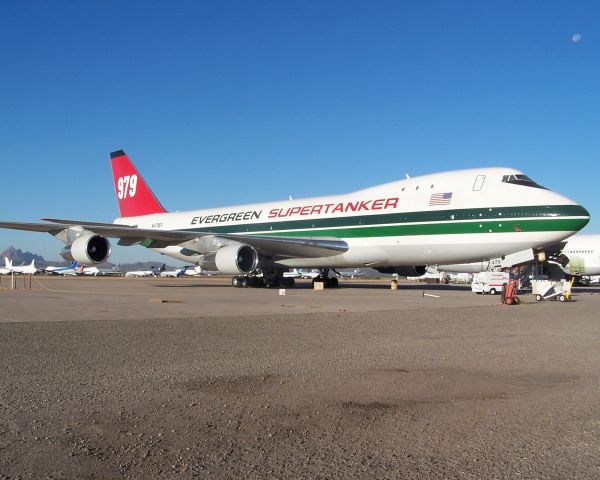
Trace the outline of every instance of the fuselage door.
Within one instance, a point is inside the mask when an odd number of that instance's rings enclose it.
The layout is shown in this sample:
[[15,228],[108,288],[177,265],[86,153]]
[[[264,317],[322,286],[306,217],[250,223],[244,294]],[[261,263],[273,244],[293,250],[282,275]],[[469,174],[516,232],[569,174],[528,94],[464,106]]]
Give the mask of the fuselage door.
[[475,191],[480,191],[482,188],[486,178],[486,175],[477,175],[472,190]]

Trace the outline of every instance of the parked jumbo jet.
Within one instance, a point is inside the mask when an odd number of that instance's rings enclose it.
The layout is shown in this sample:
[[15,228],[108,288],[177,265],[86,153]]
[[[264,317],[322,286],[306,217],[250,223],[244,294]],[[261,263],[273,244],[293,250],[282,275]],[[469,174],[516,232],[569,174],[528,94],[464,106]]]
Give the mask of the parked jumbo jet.
[[539,185],[519,171],[508,168],[485,168],[454,171],[409,178],[342,195],[302,199],[173,213],[166,211],[122,150],[111,154],[114,182],[121,215],[113,224],[73,220],[46,219],[47,223],[0,222],[0,227],[51,233],[66,244],[60,255],[83,264],[103,263],[110,256],[111,247],[107,237],[119,239],[119,245],[139,244],[206,269],[234,275],[233,286],[294,284],[292,278],[284,280],[283,273],[290,268],[319,268],[327,286],[337,285],[337,279],[326,280],[331,268],[373,267],[382,272],[407,275],[425,271],[424,265],[472,262],[556,243],[583,228],[589,221],[589,211],[574,202]]

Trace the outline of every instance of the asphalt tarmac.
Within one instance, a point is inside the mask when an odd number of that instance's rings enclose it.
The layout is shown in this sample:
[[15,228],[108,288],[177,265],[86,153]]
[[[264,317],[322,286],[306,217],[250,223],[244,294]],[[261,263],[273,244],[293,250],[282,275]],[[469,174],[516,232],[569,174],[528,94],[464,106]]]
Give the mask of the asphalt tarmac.
[[216,278],[155,279],[34,277],[29,291],[21,278],[13,291],[4,277],[0,284],[0,479],[225,478],[446,478],[522,478],[541,479],[600,478],[600,314],[600,289],[576,289],[573,303],[535,302],[529,293],[518,306],[501,306],[499,297],[475,295],[465,287],[401,283],[397,291],[390,291],[388,281],[344,281],[338,290],[312,291],[307,281],[279,296],[278,290],[230,288],[229,280]]

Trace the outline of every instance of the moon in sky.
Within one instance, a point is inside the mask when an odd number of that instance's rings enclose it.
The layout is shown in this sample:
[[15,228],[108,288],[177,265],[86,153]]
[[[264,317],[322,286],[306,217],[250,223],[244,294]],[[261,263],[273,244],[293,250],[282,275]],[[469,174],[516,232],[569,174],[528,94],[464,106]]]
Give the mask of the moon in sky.
[[572,41],[573,43],[577,43],[581,41],[582,39],[582,35],[577,33],[577,34],[572,35]]

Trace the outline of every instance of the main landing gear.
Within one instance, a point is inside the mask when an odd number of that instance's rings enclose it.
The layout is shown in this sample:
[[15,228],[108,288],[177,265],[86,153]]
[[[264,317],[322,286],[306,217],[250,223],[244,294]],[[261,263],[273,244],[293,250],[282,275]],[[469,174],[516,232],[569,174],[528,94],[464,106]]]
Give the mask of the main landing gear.
[[329,268],[324,268],[326,269],[321,269],[319,275],[312,280],[313,289],[315,282],[323,282],[325,288],[337,288],[339,283],[337,277],[329,277]]
[[[232,286],[238,288],[293,288],[295,285],[295,279],[290,277],[284,277],[284,270],[264,270],[256,275],[252,275],[236,276],[232,278]],[[325,288],[334,288],[338,287],[338,277],[329,277],[329,268],[320,269],[319,275],[312,280],[313,288],[315,282],[323,282]]]
[[284,270],[268,270],[260,272],[263,276],[255,275],[236,276],[232,278],[232,286],[239,288],[293,288],[295,285],[295,279],[290,277],[283,277]]

